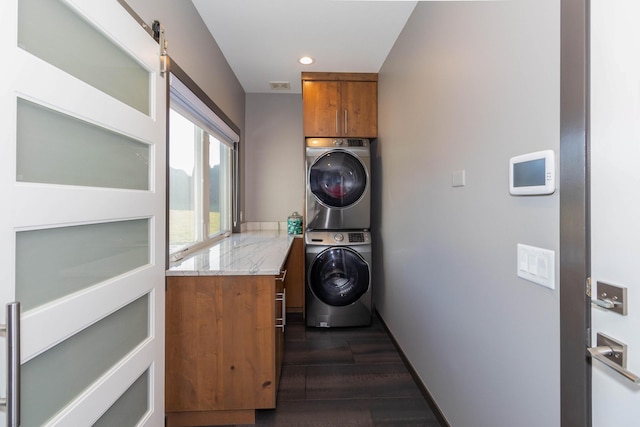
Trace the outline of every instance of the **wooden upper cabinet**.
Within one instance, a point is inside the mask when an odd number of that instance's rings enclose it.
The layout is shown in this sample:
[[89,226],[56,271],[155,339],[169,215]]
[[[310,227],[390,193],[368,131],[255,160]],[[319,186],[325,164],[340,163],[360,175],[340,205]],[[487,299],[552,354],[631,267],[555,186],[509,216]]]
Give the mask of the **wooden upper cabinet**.
[[343,115],[343,127],[346,131],[343,135],[358,137],[377,137],[377,82],[360,82],[346,81],[341,84],[342,95],[341,95]]
[[303,125],[305,137],[364,137],[373,138],[377,137],[377,74],[367,73],[302,73],[303,97]]
[[339,131],[338,115],[340,108],[340,86],[339,82],[324,81],[303,81],[303,125],[305,136],[337,136]]

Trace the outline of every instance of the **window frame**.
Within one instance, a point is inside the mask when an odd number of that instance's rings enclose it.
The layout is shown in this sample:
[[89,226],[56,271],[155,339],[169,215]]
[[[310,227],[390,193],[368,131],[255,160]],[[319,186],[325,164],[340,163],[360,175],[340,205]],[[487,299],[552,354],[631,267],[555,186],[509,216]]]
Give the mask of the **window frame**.
[[230,202],[229,228],[210,236],[209,211],[209,191],[210,185],[208,173],[203,173],[203,191],[199,191],[199,199],[195,200],[194,209],[198,211],[196,218],[201,215],[203,219],[195,224],[196,235],[203,236],[192,243],[171,251],[169,230],[170,220],[170,155],[171,147],[170,130],[167,137],[167,250],[168,262],[176,261],[193,252],[208,246],[234,233],[239,225],[238,216],[238,186],[239,152],[240,130],[186,73],[172,61],[167,85],[167,89],[169,101],[167,107],[167,126],[169,131],[171,124],[169,118],[172,109],[189,120],[203,130],[201,140],[197,145],[201,147],[201,152],[196,157],[196,162],[202,160],[196,168],[209,170],[209,135],[230,148],[229,164],[230,172],[230,185],[228,189]]

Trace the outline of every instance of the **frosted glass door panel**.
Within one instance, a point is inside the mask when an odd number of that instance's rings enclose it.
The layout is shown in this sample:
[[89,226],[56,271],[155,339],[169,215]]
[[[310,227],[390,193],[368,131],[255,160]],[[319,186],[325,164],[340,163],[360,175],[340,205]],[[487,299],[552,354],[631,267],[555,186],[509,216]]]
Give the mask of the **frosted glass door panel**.
[[21,302],[23,312],[143,266],[150,262],[150,252],[149,219],[135,220],[18,232],[16,236],[16,299]]
[[131,426],[136,426],[147,411],[149,407],[148,402],[149,372],[145,370],[145,373],[137,379],[131,387],[127,390],[97,422],[92,425],[94,427]]
[[145,295],[33,359],[22,365],[21,372],[21,427],[40,426],[59,411],[146,339],[149,335],[148,319],[149,315],[149,297]]
[[18,45],[23,49],[117,99],[148,115],[150,111],[150,73],[143,66],[72,10],[60,0],[19,0]]
[[17,112],[17,164],[16,181],[70,185],[145,190],[149,190],[149,160],[150,150],[148,145],[120,134],[52,110],[22,99],[18,99]]

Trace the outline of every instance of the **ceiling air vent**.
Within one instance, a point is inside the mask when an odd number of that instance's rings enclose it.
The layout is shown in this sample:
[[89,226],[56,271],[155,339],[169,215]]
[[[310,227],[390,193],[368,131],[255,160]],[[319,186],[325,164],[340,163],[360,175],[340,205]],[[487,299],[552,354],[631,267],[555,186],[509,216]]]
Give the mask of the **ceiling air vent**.
[[290,83],[287,81],[273,81],[269,82],[271,90],[290,90]]

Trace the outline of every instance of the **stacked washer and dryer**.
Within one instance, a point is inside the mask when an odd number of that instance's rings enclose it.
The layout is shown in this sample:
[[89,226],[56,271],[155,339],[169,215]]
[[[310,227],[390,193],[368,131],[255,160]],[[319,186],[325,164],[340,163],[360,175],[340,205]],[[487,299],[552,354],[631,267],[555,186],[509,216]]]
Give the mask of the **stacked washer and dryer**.
[[368,139],[354,138],[306,138],[306,200],[305,205],[307,226],[305,235],[306,295],[306,325],[316,327],[344,327],[370,325],[372,312],[371,280],[370,189],[370,145]]

